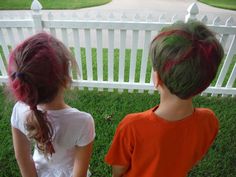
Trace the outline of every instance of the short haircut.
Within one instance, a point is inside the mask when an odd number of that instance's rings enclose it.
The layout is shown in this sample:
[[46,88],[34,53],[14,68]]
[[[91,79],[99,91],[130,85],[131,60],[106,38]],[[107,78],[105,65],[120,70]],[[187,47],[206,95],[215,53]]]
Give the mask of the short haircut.
[[219,66],[221,61],[224,56],[224,52],[222,47],[216,38],[214,33],[207,28],[203,23],[196,21],[190,21],[186,23],[180,21],[175,23],[170,26],[163,28],[159,34],[155,37],[151,43],[150,50],[150,57],[152,61],[154,71],[157,71],[161,80],[173,95],[174,94],[182,99],[187,99],[196,95],[200,93],[207,88],[215,77]]

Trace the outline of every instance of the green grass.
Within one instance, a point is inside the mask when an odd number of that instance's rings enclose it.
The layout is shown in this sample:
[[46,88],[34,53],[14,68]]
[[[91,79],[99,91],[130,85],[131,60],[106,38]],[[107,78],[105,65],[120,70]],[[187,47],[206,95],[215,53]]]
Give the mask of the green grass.
[[[96,137],[94,146],[94,150],[91,162],[91,170],[93,174],[93,177],[109,177],[111,170],[103,161],[105,155],[112,139],[117,125],[124,116],[129,113],[142,111],[152,107],[159,103],[159,98],[158,94],[151,95],[146,93],[126,93],[108,92],[86,91],[88,90],[80,91],[76,89],[66,92],[66,102],[70,105],[84,111],[90,112],[94,116],[96,127]],[[200,97],[199,96],[194,99],[194,105],[197,107],[208,107],[214,110],[220,121],[220,131],[216,140],[204,160],[190,172],[189,177],[234,177],[236,173],[236,167],[235,169],[236,159],[236,119],[235,98]],[[10,117],[13,103],[9,101],[4,93],[3,87],[0,87],[0,128],[1,132],[0,137],[0,177],[18,177],[20,176],[16,161],[15,162],[11,137],[10,124]],[[105,120],[108,115],[112,115],[112,121]]]
[[199,1],[206,4],[216,7],[221,8],[233,10],[236,10],[236,1],[234,0],[197,0]]
[[[88,7],[97,6],[105,4],[111,2],[111,0],[71,0],[67,1],[63,0],[39,0],[43,7],[43,9],[78,9]],[[26,9],[30,9],[32,1],[33,0],[4,0],[6,1],[1,0],[0,3],[0,10],[7,10]]]

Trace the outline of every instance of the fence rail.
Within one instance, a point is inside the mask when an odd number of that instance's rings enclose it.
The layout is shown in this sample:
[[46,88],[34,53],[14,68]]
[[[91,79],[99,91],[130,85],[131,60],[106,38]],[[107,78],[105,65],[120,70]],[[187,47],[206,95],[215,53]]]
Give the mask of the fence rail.
[[[1,48],[0,63],[0,83],[7,83],[7,74],[6,70],[8,62],[8,59],[11,48],[15,47],[19,42],[33,34],[43,30],[62,40],[65,45],[70,48],[75,56],[77,64],[81,71],[71,69],[71,75],[73,79],[73,85],[82,88],[86,87],[91,90],[97,88],[100,90],[107,89],[111,91],[117,88],[120,92],[127,88],[131,93],[134,89],[142,93],[145,89],[152,93],[154,89],[152,82],[152,70],[150,62],[148,58],[149,43],[162,27],[169,25],[178,20],[174,15],[170,21],[165,21],[163,16],[160,16],[159,21],[155,21],[150,14],[145,20],[141,20],[137,14],[134,19],[130,20],[124,15],[118,20],[111,14],[108,20],[100,19],[98,13],[98,19],[77,19],[75,14],[75,19],[56,19],[50,12],[47,19],[42,18],[41,10],[42,6],[37,0],[34,0],[31,7],[32,11],[32,17],[25,19],[0,19],[0,44]],[[233,20],[230,16],[224,24],[220,24],[220,18],[216,17],[212,23],[208,23],[207,16],[205,16],[199,20],[206,23],[209,28],[216,32],[219,40],[224,47],[226,56],[216,79],[204,92],[209,94],[227,96],[225,95],[236,96],[236,91],[236,26],[233,25]],[[198,7],[194,2],[187,10],[187,14],[184,20],[197,19],[198,12]]]

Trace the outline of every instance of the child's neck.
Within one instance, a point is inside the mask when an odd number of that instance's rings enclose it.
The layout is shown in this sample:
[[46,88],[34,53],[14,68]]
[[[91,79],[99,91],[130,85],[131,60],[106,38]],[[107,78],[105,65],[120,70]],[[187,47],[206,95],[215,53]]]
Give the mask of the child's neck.
[[194,110],[192,102],[192,98],[191,98],[184,100],[177,97],[177,96],[167,92],[168,93],[160,93],[160,104],[158,108],[155,112],[155,114],[162,118],[167,120],[170,121],[175,121],[183,119],[188,116],[192,114]]
[[45,104],[41,104],[40,107],[44,110],[58,110],[63,109],[71,107],[67,105],[64,100],[64,90],[59,90],[59,91],[56,97],[50,102]]

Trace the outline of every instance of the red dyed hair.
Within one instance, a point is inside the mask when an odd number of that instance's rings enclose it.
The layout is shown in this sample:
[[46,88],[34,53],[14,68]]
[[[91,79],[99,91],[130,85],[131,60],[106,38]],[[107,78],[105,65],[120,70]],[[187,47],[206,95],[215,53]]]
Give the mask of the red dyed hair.
[[174,94],[182,99],[187,99],[194,96],[198,94],[207,88],[210,84],[214,78],[216,74],[220,63],[224,56],[224,52],[222,47],[216,38],[214,33],[208,29],[205,25],[200,22],[196,21],[190,21],[186,23],[178,22],[173,24],[163,29],[153,40],[150,47],[150,56],[152,60],[153,65],[153,69],[158,72],[160,78],[172,94]]
[[51,102],[56,96],[61,87],[66,87],[66,84],[71,81],[69,74],[69,63],[74,59],[70,51],[57,39],[46,33],[40,33],[31,37],[23,42],[13,50],[10,56],[8,69],[10,89],[18,101],[22,101],[30,107],[32,113],[27,119],[25,123],[28,134],[29,137],[36,140],[36,144],[41,151],[47,155],[55,152],[52,144],[53,132],[53,128],[49,120],[46,112],[43,112],[37,109],[37,105]]

